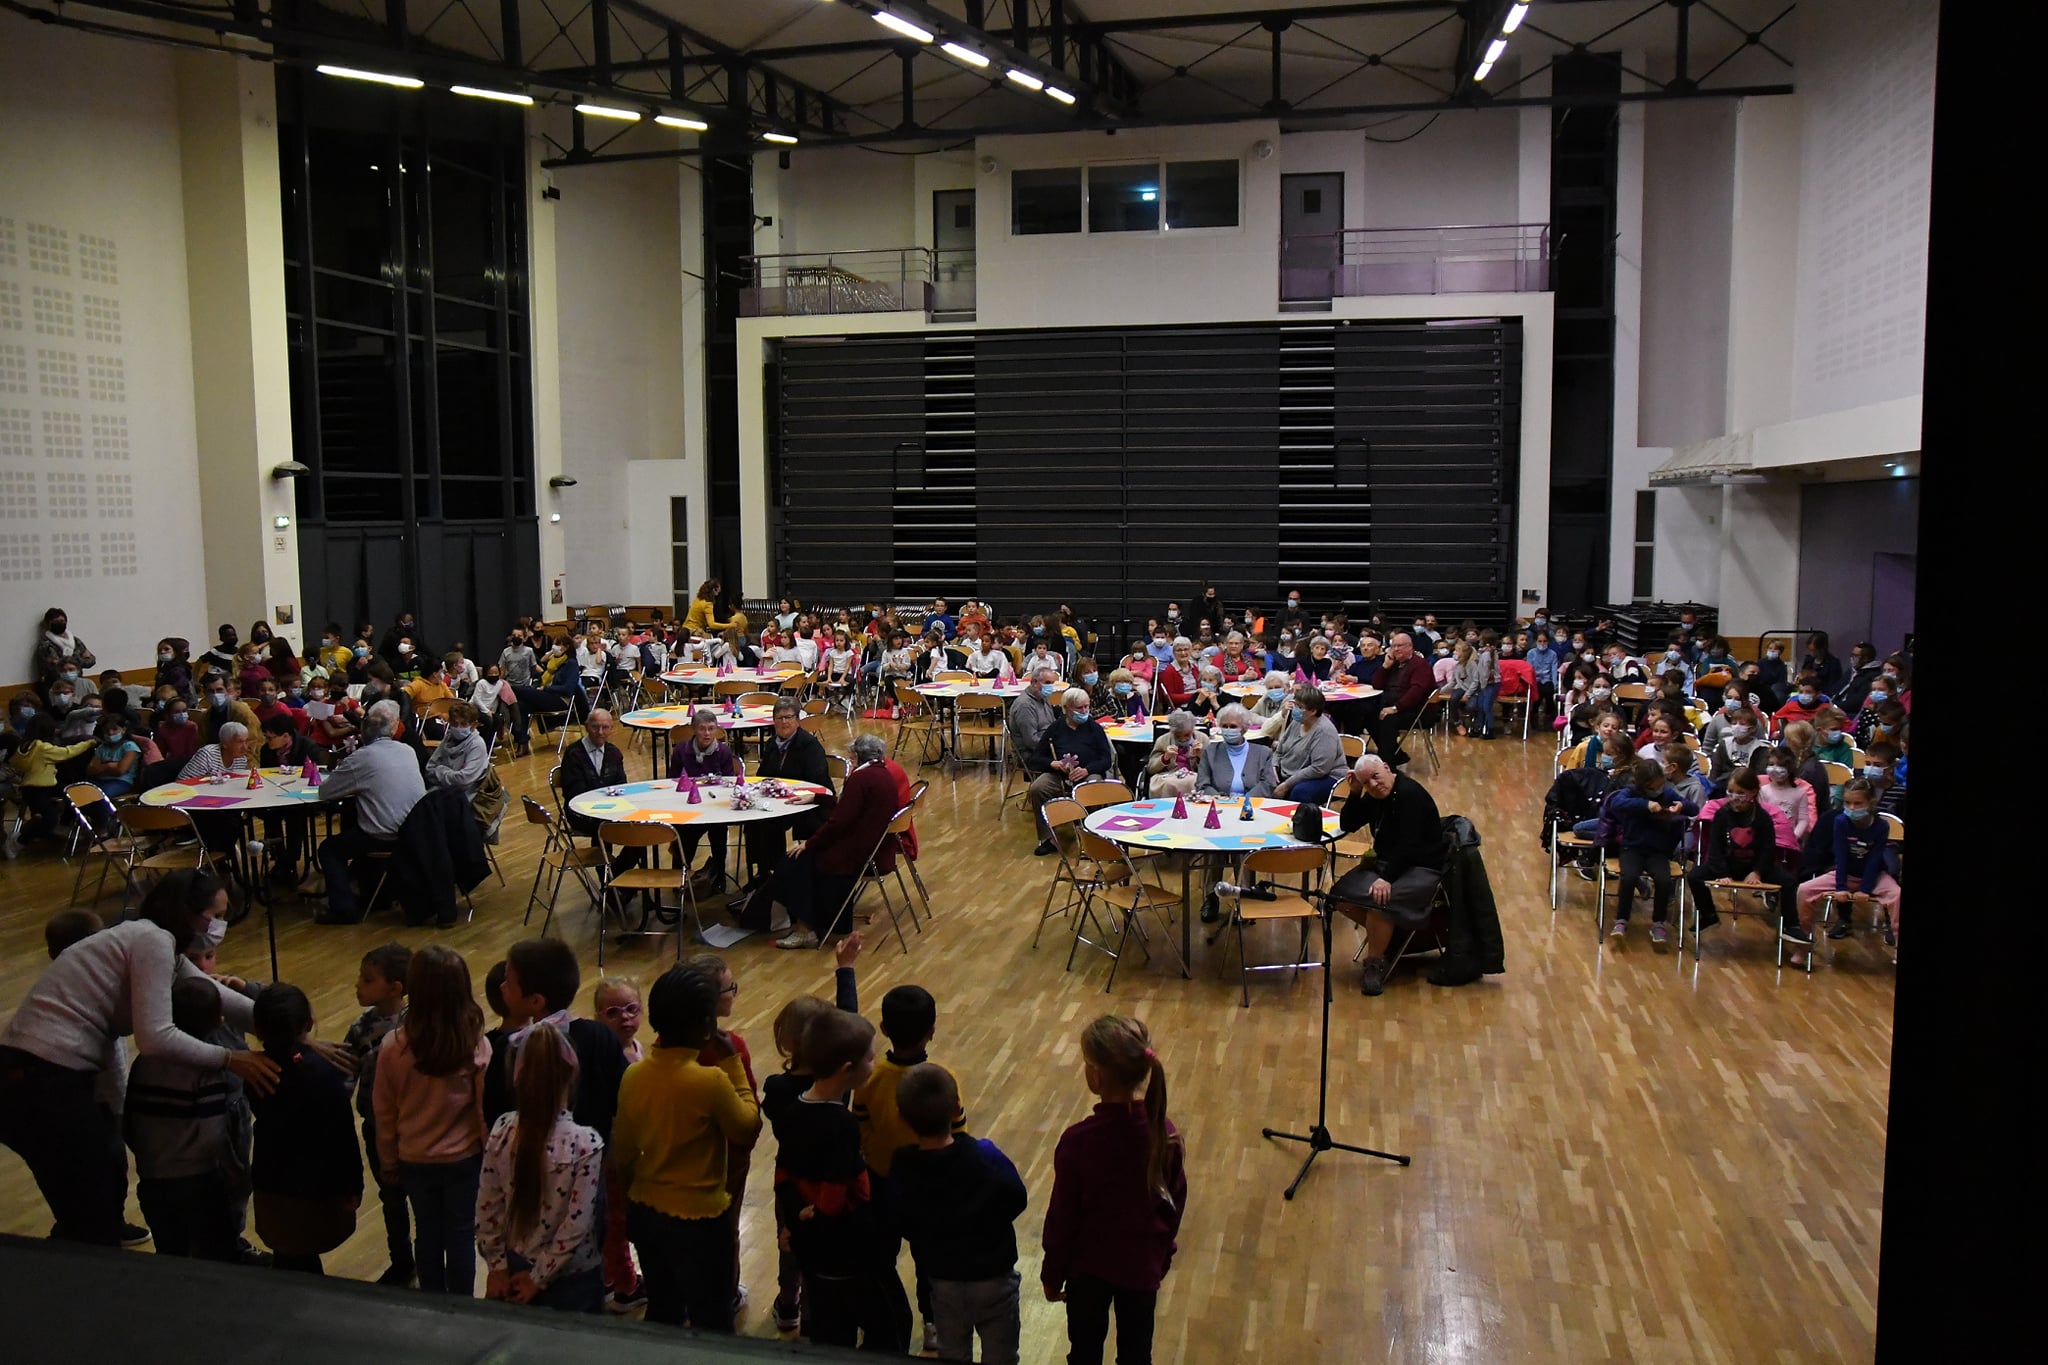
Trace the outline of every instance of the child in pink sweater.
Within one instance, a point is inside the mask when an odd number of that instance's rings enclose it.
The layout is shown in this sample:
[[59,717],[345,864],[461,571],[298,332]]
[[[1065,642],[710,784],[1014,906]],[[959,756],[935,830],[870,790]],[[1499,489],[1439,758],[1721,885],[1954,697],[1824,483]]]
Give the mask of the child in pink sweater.
[[403,1185],[414,1214],[416,1271],[420,1289],[469,1297],[473,1293],[476,1249],[476,1211],[485,1133],[482,1094],[491,1053],[465,961],[445,946],[433,945],[414,952],[408,970],[409,1008],[404,1022],[389,1034],[379,1048],[373,1094],[378,1160],[383,1180]]

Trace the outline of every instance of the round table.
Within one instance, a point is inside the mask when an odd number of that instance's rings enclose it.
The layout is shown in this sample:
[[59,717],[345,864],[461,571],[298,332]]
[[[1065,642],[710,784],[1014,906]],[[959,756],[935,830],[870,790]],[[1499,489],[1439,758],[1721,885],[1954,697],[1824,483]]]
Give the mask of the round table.
[[683,686],[710,686],[721,681],[733,681],[757,684],[769,690],[777,690],[787,678],[800,674],[803,670],[791,664],[772,669],[762,668],[737,668],[721,675],[715,665],[677,667],[659,674],[662,682]]
[[[1262,849],[1302,847],[1291,833],[1292,816],[1300,802],[1282,798],[1216,798],[1214,804],[1220,827],[1210,830],[1205,824],[1211,804],[1210,798],[1185,797],[1186,818],[1174,819],[1171,799],[1142,800],[1098,808],[1084,817],[1083,828],[1113,842],[1135,848],[1235,857]],[[1192,934],[1190,900],[1192,858],[1183,863],[1182,961],[1190,961]],[[1339,813],[1322,808],[1322,823],[1325,841],[1339,837]],[[1252,816],[1248,821],[1240,817],[1247,805]]]
[[976,679],[969,682],[928,682],[915,685],[914,690],[921,695],[942,700],[952,700],[969,695],[991,696],[1009,699],[1022,695],[1031,684],[1021,680]]
[[[733,824],[787,817],[815,808],[815,802],[797,802],[761,795],[762,781],[749,781],[752,806],[746,810],[733,809],[733,785],[721,779],[704,779],[697,784],[700,801],[692,805],[673,780],[665,779],[594,789],[571,799],[568,809],[574,814],[609,822],[658,823],[677,828],[687,824]],[[818,797],[829,793],[828,787],[798,781],[765,779]]]
[[[248,772],[226,774],[219,778],[167,783],[141,794],[141,804],[150,807],[172,807],[200,814],[218,812],[248,817],[316,807],[329,803],[324,787],[309,785],[301,777],[302,769],[260,769],[260,786],[250,788]],[[238,837],[233,851],[234,867],[244,884],[245,895],[264,901],[273,981],[279,977],[274,912],[256,866],[251,862],[245,840]],[[310,861],[317,861],[317,850],[309,832],[307,854]]]
[[742,734],[772,726],[774,707],[768,704],[755,704],[734,711],[703,705],[668,705],[643,708],[618,716],[619,722],[629,728],[653,732],[661,742],[654,746],[652,776],[659,778],[669,746],[669,732],[678,729],[688,729],[697,710],[709,709],[715,711],[720,730]]
[[[1322,692],[1327,702],[1363,701],[1381,695],[1380,689],[1358,684],[1342,684],[1316,683],[1318,690]],[[1264,695],[1265,688],[1262,682],[1247,683],[1242,682],[1226,684],[1223,691],[1246,700],[1256,700]],[[1290,689],[1297,684],[1290,682]]]

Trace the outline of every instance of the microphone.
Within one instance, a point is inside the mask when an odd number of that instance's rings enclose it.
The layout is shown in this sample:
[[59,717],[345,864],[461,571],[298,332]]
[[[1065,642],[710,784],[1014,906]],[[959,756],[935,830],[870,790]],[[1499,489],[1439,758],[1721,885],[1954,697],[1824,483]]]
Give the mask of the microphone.
[[1218,882],[1214,888],[1214,892],[1219,898],[1250,899],[1269,901],[1277,901],[1277,895],[1271,887],[1252,886],[1240,886],[1225,882]]

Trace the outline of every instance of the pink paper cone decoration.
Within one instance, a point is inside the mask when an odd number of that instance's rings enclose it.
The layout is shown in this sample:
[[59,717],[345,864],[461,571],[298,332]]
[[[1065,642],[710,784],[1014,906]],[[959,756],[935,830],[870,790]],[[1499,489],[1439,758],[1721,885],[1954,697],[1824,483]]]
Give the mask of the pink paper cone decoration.
[[301,774],[301,780],[309,786],[317,786],[319,771],[317,765],[312,758],[308,757],[305,762]]
[[1304,669],[1298,664],[1294,674],[1296,683],[1306,683],[1308,679]]
[[1212,800],[1209,804],[1207,815],[1204,822],[1204,829],[1220,829],[1221,823],[1218,815],[1216,802]]
[[1188,813],[1184,799],[1177,795],[1175,799],[1171,814],[1173,819],[1188,819]]
[[703,804],[703,799],[700,787],[686,775],[684,780],[688,783],[687,790],[687,804]]

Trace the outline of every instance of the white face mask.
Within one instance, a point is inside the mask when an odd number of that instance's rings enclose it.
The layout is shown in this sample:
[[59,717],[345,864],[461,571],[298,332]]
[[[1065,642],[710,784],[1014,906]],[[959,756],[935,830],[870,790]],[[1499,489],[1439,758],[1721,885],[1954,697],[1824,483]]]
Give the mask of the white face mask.
[[216,917],[207,919],[205,930],[205,935],[209,942],[217,947],[226,937],[228,929],[227,920]]

